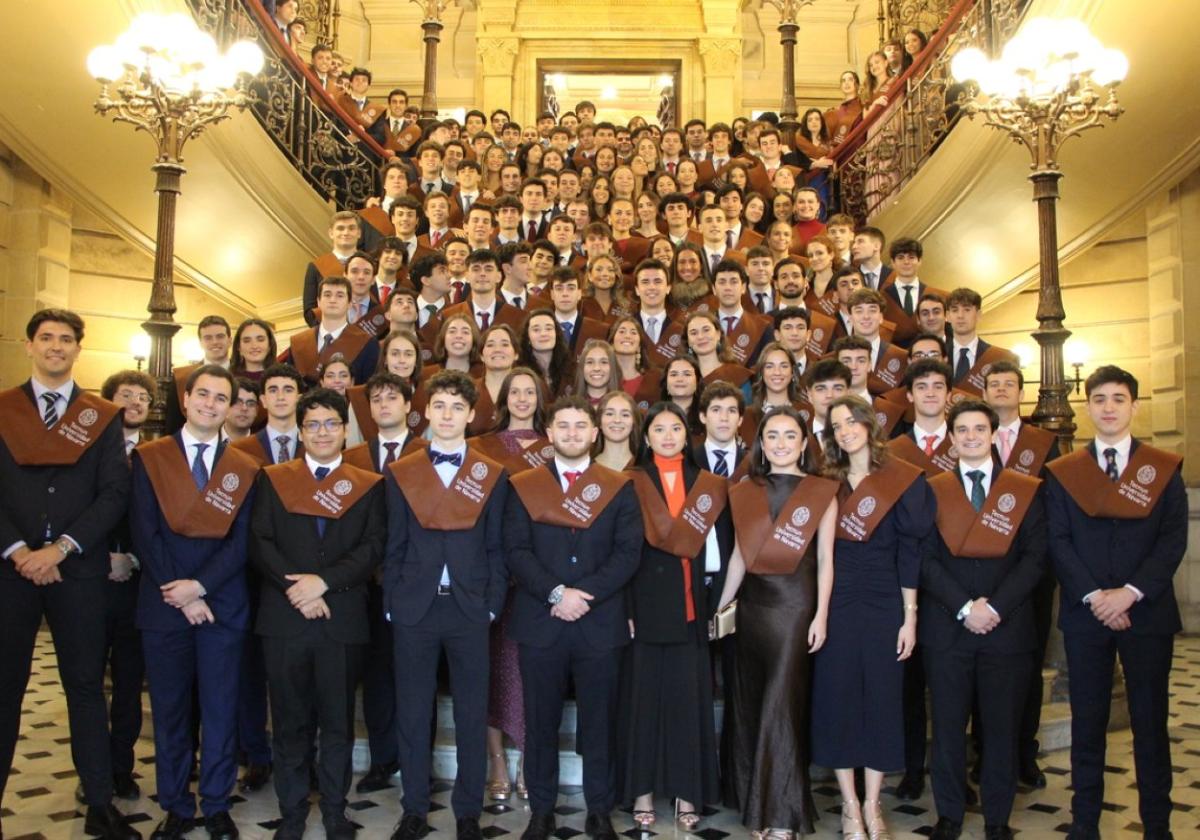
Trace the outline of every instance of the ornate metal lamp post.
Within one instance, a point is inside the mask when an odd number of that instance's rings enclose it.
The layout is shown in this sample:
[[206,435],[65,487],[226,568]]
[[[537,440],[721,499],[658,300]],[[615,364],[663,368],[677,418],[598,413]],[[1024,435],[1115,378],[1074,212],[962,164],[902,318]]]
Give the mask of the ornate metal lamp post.
[[410,0],[423,8],[424,16],[421,26],[424,34],[425,53],[424,81],[420,114],[422,118],[436,118],[438,110],[436,91],[437,75],[437,48],[440,41],[440,34],[443,28],[442,15],[448,5],[448,0]]
[[1033,18],[1007,43],[999,60],[990,61],[980,50],[971,47],[959,53],[952,62],[951,72],[967,89],[959,104],[970,117],[983,113],[987,124],[1005,131],[1031,152],[1031,179],[1038,210],[1040,285],[1037,319],[1040,327],[1032,333],[1041,348],[1041,382],[1033,422],[1058,434],[1066,451],[1070,449],[1076,427],[1068,398],[1072,386],[1064,378],[1063,345],[1070,333],[1062,324],[1065,316],[1059,279],[1056,209],[1061,171],[1056,157],[1064,140],[1101,124],[1103,119],[1115,120],[1123,112],[1114,90],[1128,72],[1128,61],[1119,50],[1105,49],[1080,21]]
[[250,42],[237,42],[221,55],[213,38],[199,30],[191,16],[183,14],[163,15],[145,14],[137,17],[113,45],[97,46],[87,58],[88,70],[101,84],[101,92],[95,104],[96,112],[148,132],[157,144],[157,156],[151,169],[155,172],[158,207],[154,278],[148,309],[151,318],[142,325],[150,337],[148,373],[159,383],[158,395],[146,425],[149,435],[156,436],[164,431],[165,395],[171,383],[171,341],[180,326],[172,320],[176,307],[173,283],[173,269],[176,204],[183,173],[182,149],[187,140],[200,134],[207,126],[228,117],[231,106],[243,110],[252,100],[246,89],[247,78],[260,71],[264,59],[258,46]]
[[797,17],[800,10],[815,0],[762,0],[778,10],[780,15],[779,29],[783,51],[783,95],[780,114],[781,126],[786,132],[795,130],[798,113],[795,94],[795,49],[799,27]]

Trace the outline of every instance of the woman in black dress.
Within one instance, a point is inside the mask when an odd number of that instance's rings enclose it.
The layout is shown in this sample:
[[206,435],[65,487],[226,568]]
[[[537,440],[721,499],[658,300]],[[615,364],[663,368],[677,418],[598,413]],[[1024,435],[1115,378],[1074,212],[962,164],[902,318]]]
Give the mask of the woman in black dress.
[[816,812],[809,785],[809,717],[810,657],[825,641],[828,604],[833,582],[832,555],[837,512],[836,481],[804,474],[802,468],[806,439],[802,418],[792,407],[771,407],[762,420],[751,452],[750,479],[734,486],[728,495],[737,539],[719,607],[738,597],[734,697],[733,779],[745,827],[772,840],[790,840],[795,833],[812,833]]
[[[842,831],[847,840],[878,840],[889,837],[879,801],[884,772],[904,769],[903,706],[903,660],[909,659],[915,646],[920,547],[934,524],[935,500],[921,470],[889,456],[873,407],[857,396],[845,396],[831,403],[824,438],[826,475],[839,482],[840,509],[835,547],[835,573],[829,613],[827,644],[815,658],[812,724],[813,762],[835,770],[842,796]],[[865,795],[860,807],[855,785],[854,768],[864,767]]]
[[709,647],[708,625],[716,606],[707,596],[706,575],[719,578],[734,544],[726,501],[727,481],[697,467],[691,459],[686,415],[678,405],[664,401],[651,406],[642,428],[648,451],[633,474],[646,532],[639,568],[627,591],[633,640],[624,662],[618,731],[619,783],[623,801],[632,802],[635,827],[644,830],[655,823],[654,793],[674,799],[677,824],[685,831],[695,829],[703,803],[716,801],[720,794]]

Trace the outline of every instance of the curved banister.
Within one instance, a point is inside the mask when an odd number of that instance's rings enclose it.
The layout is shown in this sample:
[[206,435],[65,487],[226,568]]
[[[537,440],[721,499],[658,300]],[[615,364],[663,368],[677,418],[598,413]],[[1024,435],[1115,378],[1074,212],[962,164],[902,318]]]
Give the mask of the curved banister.
[[[869,117],[865,116],[847,135],[833,151],[832,156],[836,163],[840,165],[856,151],[861,141],[873,125],[888,111],[888,107],[904,98],[900,92],[906,92],[908,83],[919,73],[924,73],[948,41],[951,33],[968,10],[981,0],[960,0],[952,10],[933,37],[910,66],[895,79],[890,89],[898,92],[895,97],[888,96],[889,105],[875,110]],[[870,103],[864,103],[864,109],[869,107]]]

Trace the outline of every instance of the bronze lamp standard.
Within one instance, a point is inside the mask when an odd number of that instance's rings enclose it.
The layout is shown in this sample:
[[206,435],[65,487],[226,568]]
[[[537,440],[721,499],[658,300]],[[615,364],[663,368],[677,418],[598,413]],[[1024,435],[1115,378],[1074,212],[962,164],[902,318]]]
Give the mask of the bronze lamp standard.
[[247,41],[235,43],[222,54],[211,36],[201,31],[189,14],[144,14],[137,17],[114,44],[98,46],[87,57],[88,70],[102,87],[94,109],[103,116],[112,112],[114,121],[130,123],[154,137],[158,151],[152,170],[156,173],[158,204],[154,278],[148,309],[151,318],[142,325],[150,337],[148,372],[158,383],[158,393],[145,427],[152,438],[165,432],[165,395],[171,382],[171,339],[180,326],[172,319],[176,308],[173,283],[173,270],[176,203],[184,168],[181,155],[184,144],[212,124],[228,117],[231,106],[242,110],[253,100],[245,85],[262,68],[263,56],[257,45]]
[[1063,345],[1071,332],[1063,327],[1064,313],[1059,277],[1056,208],[1061,171],[1056,157],[1064,140],[1122,115],[1115,90],[1128,72],[1128,61],[1121,51],[1104,48],[1081,21],[1033,18],[1006,44],[999,60],[990,60],[977,48],[964,49],[952,60],[951,73],[966,87],[959,104],[970,118],[982,113],[987,124],[1005,131],[1031,152],[1031,178],[1038,210],[1040,286],[1037,316],[1039,327],[1032,334],[1041,347],[1041,383],[1032,421],[1058,435],[1066,452],[1070,450],[1075,431],[1074,412],[1068,401],[1071,385],[1064,377]]
[[421,25],[425,47],[423,89],[420,115],[422,119],[433,119],[437,117],[438,109],[436,92],[437,76],[437,50],[443,28],[442,15],[448,5],[448,0],[410,0],[422,8],[424,14]]
[[795,49],[799,27],[797,20],[798,13],[803,7],[811,4],[815,0],[762,0],[778,10],[780,16],[779,29],[783,54],[783,94],[780,115],[780,128],[787,134],[786,142],[792,143],[791,134],[796,130],[798,113],[795,92]]

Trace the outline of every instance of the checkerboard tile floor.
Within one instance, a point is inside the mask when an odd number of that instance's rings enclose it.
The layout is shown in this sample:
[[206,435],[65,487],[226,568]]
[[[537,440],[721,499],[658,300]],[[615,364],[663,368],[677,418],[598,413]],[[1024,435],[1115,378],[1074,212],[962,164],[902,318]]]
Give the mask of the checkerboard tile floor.
[[[60,840],[83,837],[83,810],[73,799],[77,780],[70,758],[66,710],[48,633],[39,636],[13,770],[0,814],[7,840]],[[1177,644],[1172,682],[1171,729],[1175,778],[1173,797],[1176,807],[1173,825],[1176,838],[1200,838],[1200,638],[1183,638]],[[1069,824],[1069,756],[1063,751],[1046,754],[1041,760],[1049,785],[1043,791],[1020,790],[1011,825],[1026,838],[1062,838]],[[1110,733],[1103,836],[1118,839],[1140,835],[1130,733],[1126,730]],[[387,838],[399,817],[398,788],[365,796],[351,792],[348,815],[362,827],[360,838]],[[931,792],[915,803],[900,802],[891,795],[898,777],[889,777],[883,800],[895,838],[926,837],[935,818]],[[139,801],[117,803],[146,838],[162,816],[154,802],[153,742],[144,736],[138,750],[139,781],[143,794]],[[235,797],[234,817],[245,840],[270,837],[278,815],[270,787],[247,797]],[[486,840],[506,837],[517,840],[527,821],[527,809],[489,802],[481,820]],[[571,840],[582,834],[586,808],[578,788],[563,788],[557,809],[557,840]],[[749,835],[731,810],[709,808],[694,835],[705,840],[741,840]],[[840,837],[836,783],[816,782],[814,792],[820,813],[817,837]],[[430,820],[436,838],[453,838],[454,822],[449,806],[450,784],[437,783]],[[685,833],[670,824],[670,802],[658,801],[659,823],[646,836],[667,839]],[[977,839],[983,835],[982,816],[969,813],[963,836]],[[617,830],[632,840],[639,838],[627,813],[613,815]],[[317,840],[325,835],[314,807],[306,837]],[[190,832],[193,839],[207,836],[201,827]]]

